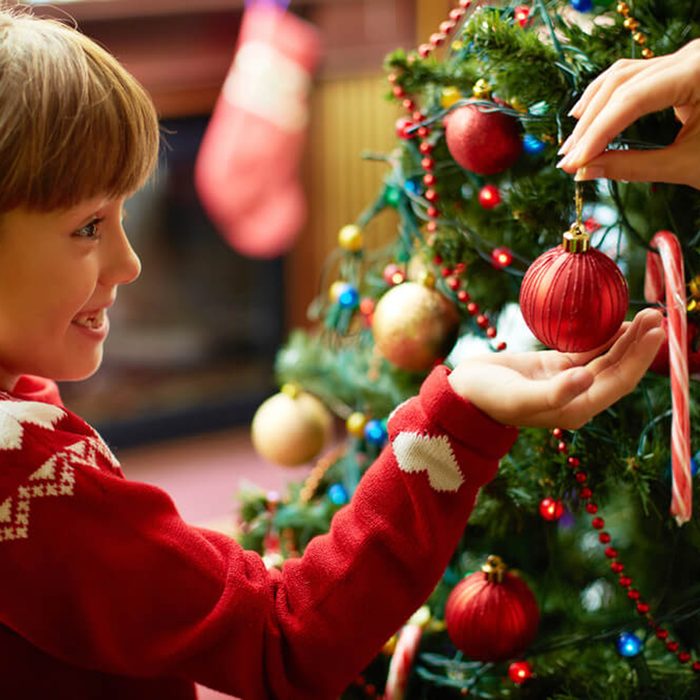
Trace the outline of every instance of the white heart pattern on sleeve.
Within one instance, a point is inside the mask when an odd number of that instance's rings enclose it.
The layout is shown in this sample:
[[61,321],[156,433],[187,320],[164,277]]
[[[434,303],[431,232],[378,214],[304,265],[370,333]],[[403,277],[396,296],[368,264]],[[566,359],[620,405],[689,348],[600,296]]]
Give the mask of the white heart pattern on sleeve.
[[443,435],[439,436],[427,436],[412,432],[400,432],[392,442],[392,448],[399,467],[403,471],[409,473],[428,472],[429,483],[433,489],[439,492],[456,492],[464,481],[462,474],[447,437]]

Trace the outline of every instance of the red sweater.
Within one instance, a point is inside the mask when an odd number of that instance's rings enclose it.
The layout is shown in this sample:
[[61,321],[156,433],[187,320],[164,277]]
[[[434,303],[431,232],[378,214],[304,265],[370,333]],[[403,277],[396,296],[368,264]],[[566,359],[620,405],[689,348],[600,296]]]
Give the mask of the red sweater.
[[390,443],[365,475],[350,504],[337,513],[329,533],[314,540],[301,558],[288,561],[281,570],[267,570],[258,555],[244,550],[230,537],[183,523],[170,497],[159,488],[126,480],[114,455],[90,426],[62,406],[53,383],[23,377],[12,395],[0,393],[0,697],[4,700],[176,700],[195,697],[194,682],[246,699],[317,700],[336,698],[430,593],[443,572],[468,520],[479,487],[494,476],[499,458],[511,447],[517,432],[495,422],[452,391],[443,366],[426,379],[419,396],[398,407],[388,422]]

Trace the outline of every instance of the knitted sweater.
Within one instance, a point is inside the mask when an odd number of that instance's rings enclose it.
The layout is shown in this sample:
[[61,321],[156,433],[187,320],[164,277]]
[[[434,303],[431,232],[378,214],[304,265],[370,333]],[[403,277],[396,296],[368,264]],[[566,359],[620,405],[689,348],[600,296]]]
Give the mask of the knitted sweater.
[[516,430],[498,424],[452,391],[443,366],[430,374],[417,397],[400,406],[388,420],[389,444],[364,476],[350,504],[336,514],[329,533],[315,539],[300,558],[287,561],[282,570],[267,570],[259,556],[222,534],[185,524],[168,495],[158,488],[125,479],[117,460],[94,429],[62,406],[55,384],[23,376],[12,395],[0,393],[0,697],[4,700],[192,700],[195,682],[250,700],[320,700],[336,698],[429,594],[442,574],[462,534],[480,486],[493,477],[499,460],[514,442]]

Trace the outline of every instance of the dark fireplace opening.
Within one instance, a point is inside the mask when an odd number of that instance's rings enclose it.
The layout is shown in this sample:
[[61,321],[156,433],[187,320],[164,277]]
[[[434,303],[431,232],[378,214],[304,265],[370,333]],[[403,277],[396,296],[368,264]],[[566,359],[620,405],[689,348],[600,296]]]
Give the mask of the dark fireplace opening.
[[[161,164],[154,180],[127,202],[125,226],[133,246],[144,265],[139,280],[120,289],[117,302],[110,312],[111,329],[101,369],[87,381],[61,384],[65,405],[89,421],[114,448],[247,423],[260,402],[274,390],[273,361],[284,334],[283,259],[255,260],[238,255],[218,233],[200,206],[193,184],[193,167],[208,117],[189,117],[162,121],[166,144],[162,150]],[[229,184],[233,196],[236,183]]]

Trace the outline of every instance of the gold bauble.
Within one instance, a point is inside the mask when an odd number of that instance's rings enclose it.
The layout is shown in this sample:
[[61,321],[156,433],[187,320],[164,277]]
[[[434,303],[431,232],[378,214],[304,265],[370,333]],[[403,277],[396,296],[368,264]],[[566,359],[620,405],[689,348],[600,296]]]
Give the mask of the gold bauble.
[[367,424],[367,416],[361,412],[354,412],[346,419],[346,428],[348,433],[353,436],[359,438],[363,437],[365,425]]
[[260,405],[254,416],[251,427],[251,438],[256,451],[264,458],[271,462],[284,466],[295,466],[307,463],[315,458],[330,440],[332,431],[332,417],[322,402],[312,395],[302,390],[291,392],[285,386],[285,390],[269,398]]
[[456,87],[452,86],[448,86],[442,89],[440,101],[443,108],[448,109],[457,102],[462,99],[462,92]]
[[342,227],[338,235],[338,243],[340,247],[349,252],[359,252],[362,248],[364,243],[362,230],[357,224],[349,224]]
[[439,292],[414,282],[406,282],[388,290],[378,302],[373,316],[372,329],[377,348],[390,362],[407,371],[425,371],[447,355],[456,341],[460,319],[455,305]]

